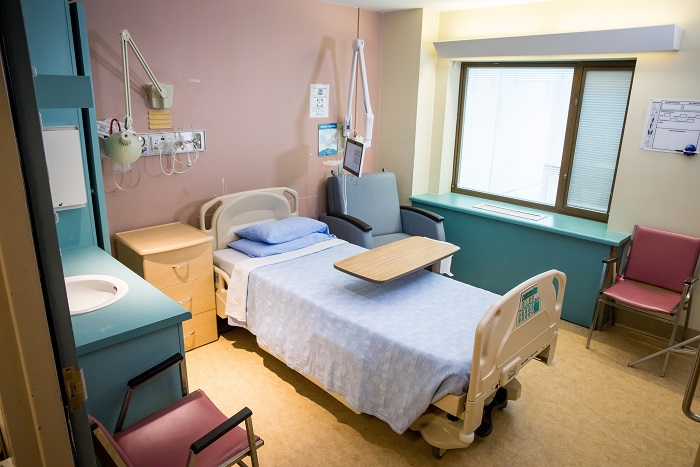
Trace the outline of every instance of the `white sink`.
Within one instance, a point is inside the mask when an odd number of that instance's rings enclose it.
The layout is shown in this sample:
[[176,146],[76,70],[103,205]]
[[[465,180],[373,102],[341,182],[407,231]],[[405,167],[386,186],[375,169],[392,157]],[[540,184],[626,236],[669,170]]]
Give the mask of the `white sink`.
[[128,290],[128,284],[124,281],[116,277],[104,275],[80,275],[65,277],[65,282],[70,312],[71,315],[75,315],[85,313],[99,309],[109,305],[122,298]]

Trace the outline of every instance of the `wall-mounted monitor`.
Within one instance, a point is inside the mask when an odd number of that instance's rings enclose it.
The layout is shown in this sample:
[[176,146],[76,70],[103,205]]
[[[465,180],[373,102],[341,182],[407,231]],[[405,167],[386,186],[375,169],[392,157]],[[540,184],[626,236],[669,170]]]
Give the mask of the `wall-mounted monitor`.
[[346,142],[343,163],[343,169],[348,172],[358,177],[361,176],[364,157],[364,147],[363,143],[347,138]]

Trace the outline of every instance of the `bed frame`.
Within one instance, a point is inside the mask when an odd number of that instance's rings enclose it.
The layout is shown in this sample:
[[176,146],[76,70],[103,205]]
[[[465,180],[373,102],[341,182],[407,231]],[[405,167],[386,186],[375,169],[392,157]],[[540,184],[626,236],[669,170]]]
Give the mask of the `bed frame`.
[[[476,328],[470,383],[467,393],[459,395],[448,395],[437,401],[410,426],[411,430],[420,431],[425,440],[433,447],[433,455],[440,457],[449,449],[468,447],[473,441],[476,433],[483,437],[490,432],[490,426],[482,426],[485,410],[504,407],[508,400],[518,400],[522,388],[516,377],[523,366],[534,359],[553,365],[566,278],[561,271],[551,270],[527,280],[504,295],[491,306]],[[298,215],[298,193],[291,188],[278,187],[267,189],[255,190],[220,196],[204,204],[200,210],[200,228],[214,237],[215,250],[226,248],[228,243],[238,238],[234,232],[249,225],[277,220]],[[217,314],[225,319],[226,293],[230,279],[227,273],[215,267]],[[356,412],[338,393],[329,393]]]

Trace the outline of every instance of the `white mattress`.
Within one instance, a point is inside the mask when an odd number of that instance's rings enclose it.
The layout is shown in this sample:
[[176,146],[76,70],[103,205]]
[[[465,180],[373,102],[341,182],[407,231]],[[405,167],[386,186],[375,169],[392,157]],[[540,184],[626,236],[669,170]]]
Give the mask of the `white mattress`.
[[215,266],[221,269],[230,276],[236,264],[242,261],[251,259],[251,257],[244,253],[232,248],[226,248],[224,249],[213,251],[213,261]]

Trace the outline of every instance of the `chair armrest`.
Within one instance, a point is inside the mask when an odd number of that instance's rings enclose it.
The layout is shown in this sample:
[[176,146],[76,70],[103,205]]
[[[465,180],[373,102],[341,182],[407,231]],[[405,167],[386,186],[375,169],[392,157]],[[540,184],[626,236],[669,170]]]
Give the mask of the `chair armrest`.
[[357,228],[364,232],[368,232],[372,230],[372,227],[368,224],[357,218],[346,214],[336,213],[332,213],[328,212],[323,216],[338,218],[350,223]]
[[252,411],[247,407],[245,407],[237,413],[216,427],[196,441],[190,445],[190,449],[195,455],[203,450],[250,417],[252,416]]
[[132,389],[133,389],[173,366],[180,363],[184,359],[183,354],[177,353],[131,379],[127,382],[127,386]]
[[603,259],[602,262],[608,264],[611,262],[613,262],[617,261],[617,258],[615,257],[611,257],[609,258]]
[[181,389],[181,393],[183,397],[188,394],[188,385],[184,365],[184,355],[177,353],[172,356],[141,373],[127,382],[127,392],[121,408],[115,428],[114,434],[122,430],[131,399],[135,389],[142,384],[161,374],[161,373],[175,365],[179,366]]
[[360,220],[348,215],[328,213],[320,216],[320,220],[328,225],[330,232],[339,238],[359,246],[369,249],[373,248],[373,242],[371,233],[372,227]]
[[430,219],[435,222],[441,222],[445,219],[443,218],[444,217],[430,211],[424,209],[411,206],[400,206],[400,209],[403,210],[410,211],[415,213],[420,214]]
[[415,236],[422,236],[441,241],[445,241],[444,225],[443,218],[423,209],[413,208],[401,207],[400,211],[403,233]]
[[691,286],[696,282],[698,281],[698,277],[694,276],[691,276],[684,281],[684,284],[690,287]]

